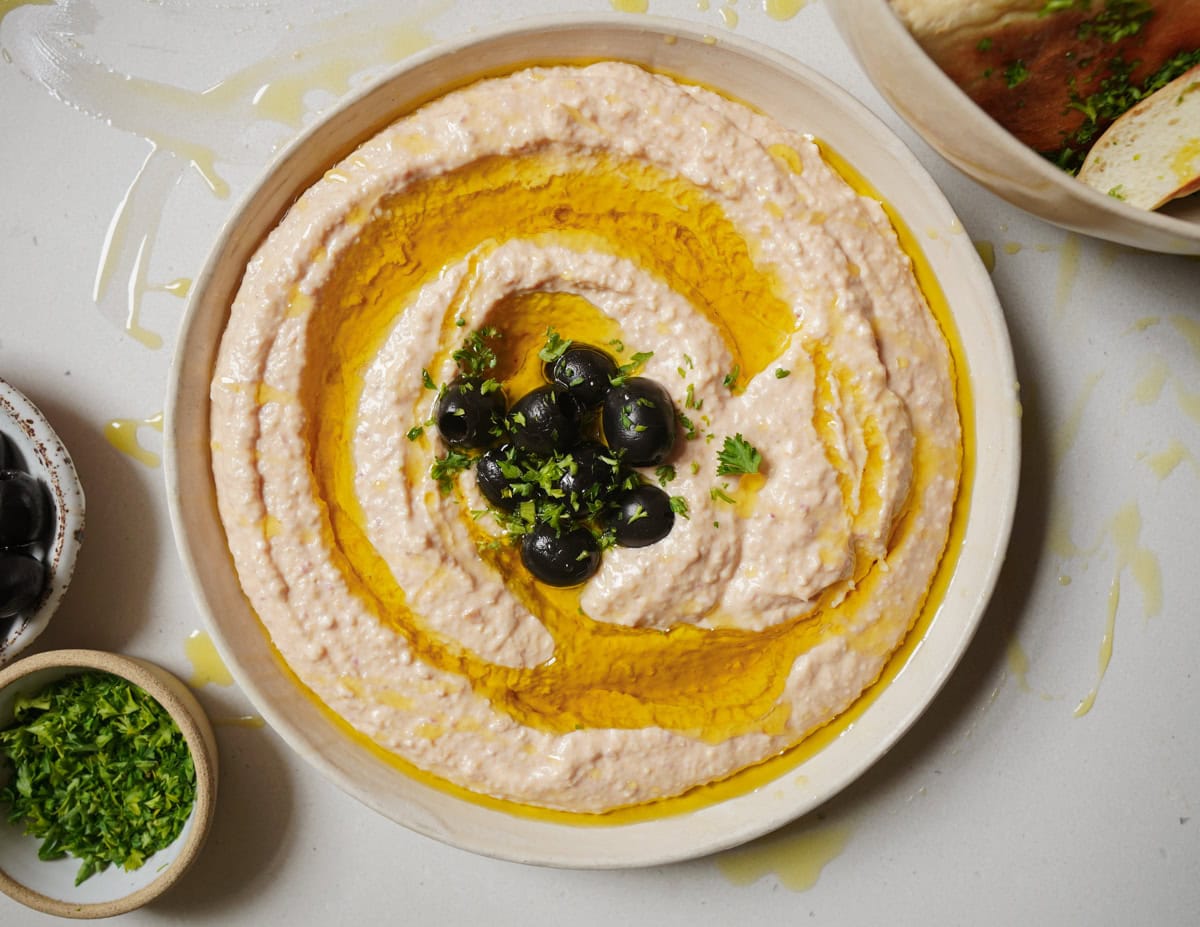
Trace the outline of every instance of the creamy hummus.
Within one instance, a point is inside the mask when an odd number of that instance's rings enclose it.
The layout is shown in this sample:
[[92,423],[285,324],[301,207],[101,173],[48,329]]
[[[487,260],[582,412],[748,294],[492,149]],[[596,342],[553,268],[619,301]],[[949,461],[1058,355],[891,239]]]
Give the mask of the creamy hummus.
[[[723,97],[617,62],[535,69],[477,83],[433,101],[372,138],[303,194],[251,261],[228,322],[211,388],[213,465],[221,512],[243,587],[282,656],[311,692],[362,734],[425,772],[486,796],[569,811],[597,812],[680,794],[783,752],[848,707],[875,680],[923,608],[947,543],[962,457],[952,358],[883,209],[831,170],[813,141]],[[483,325],[500,329],[498,375],[515,401],[549,323],[565,337],[603,345],[623,363],[635,352],[654,352],[641,371],[670,390],[690,436],[676,442],[668,491],[688,504],[667,539],[649,548],[607,550],[598,573],[580,590],[554,590],[531,581],[490,515],[468,469],[449,493],[440,492],[429,468],[445,448],[428,421],[434,401],[421,372],[442,384],[455,376],[451,353]],[[760,474],[718,477],[715,454],[732,434],[742,434],[764,457]]]

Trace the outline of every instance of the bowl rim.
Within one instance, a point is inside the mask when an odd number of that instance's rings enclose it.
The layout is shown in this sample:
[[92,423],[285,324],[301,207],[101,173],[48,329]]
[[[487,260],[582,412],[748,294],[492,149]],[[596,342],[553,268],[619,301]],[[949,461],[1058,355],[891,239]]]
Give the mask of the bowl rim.
[[53,498],[55,524],[47,555],[48,573],[46,586],[35,609],[30,613],[19,616],[0,645],[0,666],[4,666],[31,645],[48,625],[72,578],[85,526],[85,497],[78,473],[67,449],[41,410],[12,383],[0,377],[0,413],[22,432],[35,459],[27,462],[38,477],[45,482]]
[[[189,415],[202,417],[207,438],[208,388],[217,343],[204,346],[211,356],[202,362],[189,347],[190,336],[206,322],[202,315],[205,296],[228,253],[244,246],[248,236],[240,228],[256,212],[263,222],[262,207],[273,178],[333,120],[404,77],[439,60],[529,33],[559,33],[593,29],[646,34],[675,43],[687,41],[707,50],[715,44],[710,32],[693,23],[654,16],[625,17],[618,14],[583,14],[534,17],[433,46],[406,59],[339,102],[283,148],[244,195],[224,223],[192,291],[180,327],[168,384],[164,436],[164,460],[168,505],[180,557],[198,607],[219,652],[259,712],[295,751],[335,784],[376,811],[417,832],[482,855],[530,864],[586,868],[622,868],[675,862],[722,850],[758,837],[807,812],[847,786],[882,756],[913,724],[949,678],[973,636],[997,580],[1012,525],[1019,472],[1019,422],[1015,412],[1002,420],[997,444],[1009,453],[997,466],[997,482],[990,488],[1000,492],[994,534],[989,536],[987,576],[970,593],[979,599],[955,638],[945,640],[946,660],[924,685],[921,698],[854,767],[840,771],[835,787],[806,805],[748,822],[731,807],[762,789],[673,817],[593,828],[522,818],[454,798],[458,805],[475,810],[471,821],[490,823],[498,816],[546,834],[564,826],[585,841],[589,832],[620,831],[626,838],[620,852],[575,851],[564,857],[532,842],[518,849],[490,843],[474,828],[462,827],[450,834],[444,821],[428,808],[412,809],[402,819],[384,801],[353,780],[343,763],[321,753],[313,736],[276,709],[267,692],[226,641],[209,597],[213,593],[200,569],[200,542],[189,537],[191,498],[186,498],[180,473],[189,465],[179,422]],[[717,44],[765,69],[785,73],[828,96],[871,130],[874,142],[906,169],[948,224],[959,222],[946,199],[914,155],[879,118],[843,88],[791,56],[748,39],[723,35]],[[979,292],[984,325],[995,345],[995,366],[1003,382],[1017,385],[1011,346],[992,283],[968,238],[961,236],[965,244],[957,258],[971,268],[971,283]],[[728,828],[721,837],[664,850],[644,847],[638,837],[648,825],[715,814],[714,822]],[[207,367],[200,402],[185,393],[185,380],[199,362]],[[195,479],[213,491],[207,443],[200,450],[204,457],[204,476]],[[375,132],[412,107],[399,107],[375,122]],[[250,253],[278,220],[278,213],[255,238]],[[283,663],[268,641],[266,645],[279,670]],[[224,553],[228,571],[234,568],[226,546]],[[373,132],[340,149],[350,150]],[[513,70],[529,60],[509,62]],[[443,87],[463,82],[442,80]],[[569,54],[542,58],[571,58]]]
[[158,701],[176,723],[185,739],[196,771],[196,794],[189,828],[179,853],[151,882],[125,896],[104,902],[74,903],[46,895],[18,881],[0,867],[0,891],[26,906],[45,913],[68,918],[104,918],[128,912],[144,905],[167,890],[181,877],[198,855],[207,837],[215,810],[217,779],[216,745],[211,726],[202,708],[180,680],[157,664],[138,658],[104,651],[85,649],[65,649],[43,652],[21,659],[0,670],[0,692],[35,673],[45,670],[90,671],[104,671],[128,680]]
[[[997,149],[999,156],[1031,173],[1041,185],[1057,188],[1076,205],[1088,213],[1086,219],[1070,221],[1039,213],[1018,204],[1022,210],[1061,227],[1087,235],[1161,253],[1200,254],[1200,222],[1180,218],[1158,211],[1141,209],[1105,194],[1056,167],[1014,136],[981,107],[937,65],[906,27],[888,0],[857,0],[877,7],[880,14],[870,27],[882,31],[897,48],[897,55],[909,63],[925,81],[931,82],[961,106],[969,108],[981,118],[971,132],[984,132],[987,144]],[[852,51],[871,83],[892,109],[919,137],[963,174],[991,190],[991,186],[977,175],[983,171],[970,169],[939,140],[928,137],[897,103],[898,93],[892,88],[880,85],[864,62],[853,37],[857,15],[840,2],[830,4],[830,16],[843,40]],[[1164,238],[1175,237],[1178,246],[1169,250],[1133,240],[1131,236],[1120,231],[1109,231],[1107,224],[1143,226]],[[1108,222],[1096,228],[1101,218]],[[1007,200],[999,191],[992,191]]]

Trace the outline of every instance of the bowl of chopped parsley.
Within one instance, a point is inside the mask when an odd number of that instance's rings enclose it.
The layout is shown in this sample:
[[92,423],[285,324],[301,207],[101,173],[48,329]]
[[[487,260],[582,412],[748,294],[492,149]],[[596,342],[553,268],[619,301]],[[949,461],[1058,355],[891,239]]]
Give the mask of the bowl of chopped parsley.
[[182,682],[152,663],[103,651],[60,650],[34,655],[0,670],[0,891],[33,909],[60,916],[86,918],[113,916],[142,906],[172,886],[198,855],[211,822],[216,792],[216,745],[211,726],[198,702]]

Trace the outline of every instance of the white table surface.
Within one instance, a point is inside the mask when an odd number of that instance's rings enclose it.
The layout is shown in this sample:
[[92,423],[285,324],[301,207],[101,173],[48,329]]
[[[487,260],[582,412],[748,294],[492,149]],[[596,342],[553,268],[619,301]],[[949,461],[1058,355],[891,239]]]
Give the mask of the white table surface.
[[[1200,442],[1200,264],[1196,259],[1145,254],[1068,234],[1017,211],[951,170],[899,121],[851,60],[818,1],[785,20],[765,0],[650,0],[650,13],[703,23],[718,40],[730,34],[765,42],[816,68],[862,99],[910,145],[948,195],[971,237],[995,250],[994,280],[1010,324],[1022,389],[1024,464],[1014,536],[997,594],[962,664],[926,714],[881,763],[817,812],[741,850],[660,869],[608,872],[543,870],[477,857],[406,831],[348,798],[299,759],[269,728],[219,724],[221,790],[215,826],[200,861],[167,896],[124,919],[132,923],[345,924],[758,924],[1183,925],[1200,923]],[[388,2],[253,0],[0,0],[0,372],[41,406],[74,455],[88,497],[87,532],[73,585],[36,650],[67,647],[111,649],[155,660],[187,679],[194,673],[184,643],[202,626],[171,538],[154,419],[161,411],[185,282],[197,274],[218,228],[275,150],[346,92],[401,56],[436,42],[524,16],[558,12],[611,13],[617,0]],[[255,712],[237,686],[207,683],[197,693],[217,720]],[[149,457],[138,460],[106,438],[113,421],[146,422],[136,432]],[[1109,615],[1113,618],[1112,657],[1090,712],[1077,717],[1077,706],[1094,687]],[[0,924],[13,927],[51,920],[0,896]],[[187,159],[211,156],[215,193]]]

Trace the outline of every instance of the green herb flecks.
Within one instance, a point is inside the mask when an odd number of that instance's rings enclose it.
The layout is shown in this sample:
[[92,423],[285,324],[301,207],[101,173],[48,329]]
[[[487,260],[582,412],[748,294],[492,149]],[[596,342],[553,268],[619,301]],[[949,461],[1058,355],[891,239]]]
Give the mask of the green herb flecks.
[[1152,7],[1142,0],[1107,0],[1104,9],[1094,17],[1079,24],[1075,33],[1079,39],[1084,40],[1094,36],[1109,44],[1114,44],[1138,34],[1154,14]]
[[1027,66],[1023,61],[1018,59],[1010,62],[1006,64],[1003,72],[1003,76],[1007,87],[1011,89],[1015,88],[1026,81],[1030,76],[1030,72]]
[[537,355],[545,363],[551,363],[559,358],[569,349],[573,342],[571,339],[563,339],[551,326],[546,333],[546,343]]
[[672,512],[685,518],[690,518],[690,513],[687,501],[683,496],[675,495],[669,497],[669,505]]
[[1127,110],[1200,63],[1200,48],[1191,51],[1178,53],[1169,59],[1139,87],[1134,85],[1129,78],[1135,67],[1118,55],[1107,62],[1108,74],[1101,82],[1098,90],[1086,96],[1072,93],[1070,106],[1084,114],[1084,120],[1076,131],[1066,138],[1061,148],[1042,154],[1068,173],[1077,174],[1092,144],[1107,127]]
[[475,377],[482,376],[497,365],[497,356],[488,342],[501,337],[501,333],[493,327],[486,326],[468,334],[462,346],[451,354],[463,375]]
[[619,365],[617,375],[609,378],[610,382],[613,387],[619,387],[624,385],[643,364],[653,356],[653,352],[637,352],[632,355],[629,362]]
[[473,461],[472,457],[459,451],[449,450],[446,454],[436,457],[429,473],[438,484],[440,490],[444,495],[450,493],[453,488],[454,480],[458,474],[470,467]]
[[159,703],[136,686],[108,673],[86,672],[58,680],[33,695],[17,695],[13,707],[14,725],[0,732],[0,757],[12,765],[12,775],[0,792],[0,802],[9,803],[8,821],[23,822],[25,834],[43,840],[38,857],[47,861],[70,855],[81,860],[75,885],[115,864],[127,870],[138,869],[153,853],[170,845],[179,835],[194,805],[196,780],[194,764],[182,732]]
[[762,460],[761,453],[748,442],[739,433],[734,436],[725,438],[722,448],[718,453],[717,475],[735,475],[757,473]]

